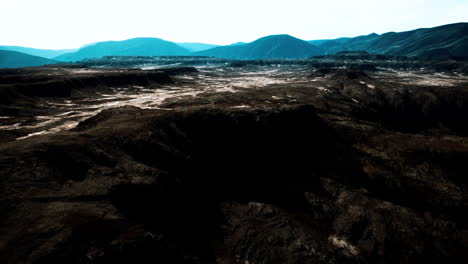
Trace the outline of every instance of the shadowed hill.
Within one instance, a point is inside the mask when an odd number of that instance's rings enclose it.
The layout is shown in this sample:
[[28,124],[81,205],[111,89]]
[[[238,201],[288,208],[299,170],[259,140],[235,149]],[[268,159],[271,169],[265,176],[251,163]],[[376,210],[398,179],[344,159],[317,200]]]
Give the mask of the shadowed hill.
[[406,56],[425,56],[429,57],[434,56],[459,56],[468,57],[468,23],[458,23],[431,28],[416,29],[411,31],[395,33],[391,32],[380,35],[374,33],[366,36],[361,36],[349,39],[344,38],[327,41],[317,44],[328,54],[333,54],[342,51],[355,51],[359,50],[377,54],[397,55]]
[[48,64],[52,64],[57,63],[57,61],[41,57],[29,55],[24,53],[14,51],[0,50],[0,68],[16,68],[23,67],[40,66]]

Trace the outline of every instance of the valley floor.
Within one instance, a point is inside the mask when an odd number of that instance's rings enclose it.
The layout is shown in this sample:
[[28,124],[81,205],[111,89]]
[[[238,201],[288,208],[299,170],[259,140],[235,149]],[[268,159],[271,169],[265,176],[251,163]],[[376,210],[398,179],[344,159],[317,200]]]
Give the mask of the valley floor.
[[[163,84],[154,83],[144,86],[123,84],[119,87],[113,87],[101,86],[97,89],[78,89],[70,92],[70,96],[62,97],[44,97],[24,98],[20,99],[13,104],[0,106],[3,113],[0,117],[0,134],[4,135],[0,142],[23,139],[33,136],[54,133],[74,128],[80,122],[106,109],[128,105],[146,109],[157,109],[166,103],[179,99],[202,98],[213,93],[226,94],[244,92],[263,94],[260,89],[268,90],[272,89],[285,90],[292,86],[297,87],[309,88],[313,91],[317,90],[323,94],[334,91],[328,88],[336,84],[321,76],[315,78],[310,76],[311,72],[308,66],[256,66],[240,68],[216,66],[209,67],[198,67],[199,72],[174,76],[174,82]],[[399,86],[429,87],[450,87],[468,84],[468,77],[438,73],[426,73],[388,70],[372,74],[378,82],[394,83]],[[40,70],[34,74],[50,76],[77,76],[100,75],[109,72],[96,69],[83,68],[65,70],[61,68],[56,69],[52,68],[42,73]],[[271,98],[264,99],[274,105],[281,97],[273,94]],[[364,81],[358,81],[364,87],[374,90],[375,86]],[[231,107],[259,107],[255,105],[241,105]],[[302,100],[292,95],[288,95],[291,100]],[[149,66],[146,71],[153,69]],[[349,97],[352,101],[357,99]],[[20,74],[30,74],[26,72]]]

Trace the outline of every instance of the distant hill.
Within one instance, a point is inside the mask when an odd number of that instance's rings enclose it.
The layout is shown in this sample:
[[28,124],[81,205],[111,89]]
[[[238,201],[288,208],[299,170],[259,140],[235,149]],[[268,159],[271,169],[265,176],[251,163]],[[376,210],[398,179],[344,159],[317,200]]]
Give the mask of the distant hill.
[[387,33],[381,35],[375,34],[353,38],[344,38],[326,41],[318,44],[323,50],[325,54],[333,54],[342,51],[366,51],[370,53],[377,54],[408,56],[445,56],[461,56],[468,57],[468,23],[459,23],[430,28],[418,29],[410,31],[397,33],[393,32]]
[[101,42],[81,48],[76,52],[64,54],[54,58],[55,59],[61,61],[78,61],[89,58],[97,58],[105,56],[165,56],[188,55],[190,51],[174,43],[157,38],[134,38],[129,40],[119,41],[113,41]]
[[187,43],[177,43],[177,45],[178,45],[190,51],[191,52],[195,52],[209,49],[220,46],[219,45],[200,43],[191,43],[185,42]]
[[0,68],[14,68],[25,67],[40,66],[48,64],[52,64],[57,63],[57,61],[41,57],[31,55],[15,51],[0,50]]
[[208,56],[231,59],[285,59],[304,58],[316,55],[320,55],[322,53],[320,49],[313,45],[301,40],[288,35],[274,35],[270,36],[264,37],[250,43],[242,45],[234,45],[218,47],[199,52],[193,53],[193,55]]
[[30,48],[26,47],[16,46],[0,46],[0,50],[4,50],[15,51],[31,55],[47,58],[53,58],[60,55],[67,53],[76,51],[78,49],[63,49],[59,50],[41,49]]

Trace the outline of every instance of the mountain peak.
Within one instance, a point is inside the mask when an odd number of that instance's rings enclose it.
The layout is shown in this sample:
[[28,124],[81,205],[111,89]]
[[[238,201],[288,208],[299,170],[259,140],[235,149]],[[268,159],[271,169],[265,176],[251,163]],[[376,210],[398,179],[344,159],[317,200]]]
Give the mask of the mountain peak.
[[277,34],[273,35],[265,36],[265,38],[271,37],[278,38],[293,38],[291,35],[287,34]]
[[295,59],[306,58],[312,56],[320,55],[321,51],[319,48],[305,41],[286,34],[282,34],[278,35],[272,35],[263,37],[249,43],[243,45],[219,47],[197,53],[196,55],[209,56],[231,59]]
[[255,41],[268,40],[274,40],[278,41],[283,40],[298,40],[303,41],[299,39],[287,34],[280,34],[276,35],[271,35],[260,38]]

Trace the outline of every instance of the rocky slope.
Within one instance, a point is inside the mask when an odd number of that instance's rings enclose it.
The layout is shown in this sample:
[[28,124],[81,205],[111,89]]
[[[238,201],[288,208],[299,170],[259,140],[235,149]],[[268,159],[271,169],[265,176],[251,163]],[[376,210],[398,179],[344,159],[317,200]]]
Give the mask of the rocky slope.
[[465,84],[426,88],[378,74],[349,70],[323,69],[314,72],[302,83],[245,89],[241,92],[207,93],[196,97],[167,100],[158,110],[125,107],[109,109],[81,123],[73,130],[0,145],[0,211],[0,262],[5,263],[368,263],[436,263],[468,260],[467,195],[468,133],[463,121],[466,116],[468,97]]

